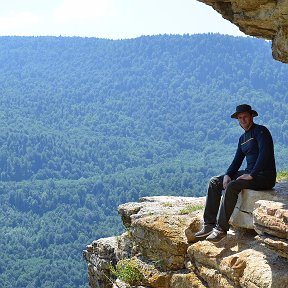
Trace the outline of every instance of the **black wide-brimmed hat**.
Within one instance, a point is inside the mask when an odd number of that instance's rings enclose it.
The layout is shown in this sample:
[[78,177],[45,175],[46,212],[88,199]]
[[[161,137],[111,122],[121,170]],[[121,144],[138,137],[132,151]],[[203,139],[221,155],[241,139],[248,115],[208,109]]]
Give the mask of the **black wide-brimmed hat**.
[[241,104],[236,107],[236,112],[231,115],[231,118],[236,118],[237,120],[237,115],[240,113],[247,112],[252,113],[250,114],[254,117],[258,116],[258,115],[257,111],[253,110],[252,109],[250,105],[246,104]]

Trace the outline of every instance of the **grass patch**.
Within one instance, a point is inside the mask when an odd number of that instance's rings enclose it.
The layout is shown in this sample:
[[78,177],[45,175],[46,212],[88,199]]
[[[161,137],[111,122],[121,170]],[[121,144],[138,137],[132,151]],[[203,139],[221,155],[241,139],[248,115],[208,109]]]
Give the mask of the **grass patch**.
[[286,170],[282,170],[284,171],[280,171],[277,173],[277,177],[276,181],[279,182],[288,181],[288,171]]
[[126,283],[133,285],[139,284],[143,281],[144,277],[143,273],[141,272],[141,268],[138,264],[135,258],[130,258],[132,259],[123,259],[119,261],[116,265],[116,268],[115,268],[111,266],[110,269],[112,273],[113,274],[118,278]]
[[163,205],[161,206],[166,207],[173,207],[173,204],[169,202],[166,202],[161,204]]
[[202,205],[197,205],[187,204],[181,211],[180,209],[180,213],[181,215],[185,214],[189,214],[198,210],[201,210],[205,207]]

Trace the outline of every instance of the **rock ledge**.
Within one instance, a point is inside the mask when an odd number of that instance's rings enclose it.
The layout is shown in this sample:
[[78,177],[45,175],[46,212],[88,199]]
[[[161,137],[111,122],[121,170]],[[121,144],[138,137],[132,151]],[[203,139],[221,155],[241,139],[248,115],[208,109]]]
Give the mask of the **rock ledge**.
[[[187,243],[185,232],[190,231],[192,235],[201,227],[205,198],[179,197],[143,197],[139,202],[120,205],[118,209],[127,230],[123,235],[93,241],[83,253],[88,266],[89,283],[91,288],[128,287],[174,288],[203,287],[224,288],[234,287],[273,288],[288,287],[288,276],[287,272],[288,262],[288,214],[286,198],[288,194],[288,183],[282,183],[277,186],[282,191],[273,194],[273,201],[261,200],[256,202],[253,211],[254,230],[235,227],[230,230],[226,239],[217,244],[203,241],[192,244]],[[111,268],[115,266],[124,259],[125,264],[131,262],[142,275],[141,280],[130,280],[126,283],[116,277]],[[121,273],[117,275],[121,278]]]

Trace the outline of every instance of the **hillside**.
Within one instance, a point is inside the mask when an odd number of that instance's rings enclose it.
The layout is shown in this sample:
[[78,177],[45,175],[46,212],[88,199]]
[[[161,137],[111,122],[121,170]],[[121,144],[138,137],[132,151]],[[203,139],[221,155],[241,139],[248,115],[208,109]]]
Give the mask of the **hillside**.
[[288,93],[286,88],[288,67],[272,60],[270,56],[270,43],[255,39],[210,34],[206,35],[180,36],[166,35],[116,41],[91,38],[39,37],[0,37],[0,178],[1,228],[0,287],[85,287],[87,282],[85,266],[81,258],[81,251],[86,244],[97,238],[116,234],[123,230],[115,211],[118,204],[136,200],[140,197],[151,195],[203,196],[208,178],[223,171],[231,160],[241,131],[236,122],[229,118],[238,103],[248,102],[260,113],[256,123],[263,123],[271,129],[276,146],[276,157],[278,169],[286,168],[288,133]]

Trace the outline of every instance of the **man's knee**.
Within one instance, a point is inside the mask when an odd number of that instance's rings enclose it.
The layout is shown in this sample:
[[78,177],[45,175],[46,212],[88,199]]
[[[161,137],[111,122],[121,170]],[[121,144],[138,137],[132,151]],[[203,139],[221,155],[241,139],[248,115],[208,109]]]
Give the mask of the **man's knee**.
[[222,179],[221,181],[221,177],[223,176],[213,176],[211,179],[210,177],[209,184],[214,184],[215,185],[216,184],[217,185],[223,181]]
[[209,184],[213,184],[217,183],[217,179],[216,176],[214,176],[210,178],[209,183]]

